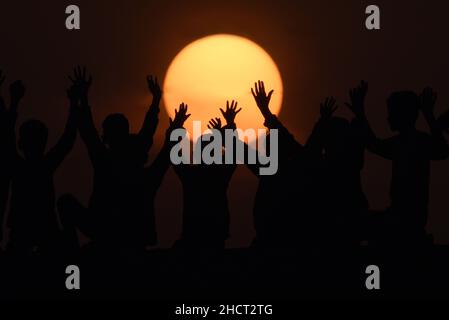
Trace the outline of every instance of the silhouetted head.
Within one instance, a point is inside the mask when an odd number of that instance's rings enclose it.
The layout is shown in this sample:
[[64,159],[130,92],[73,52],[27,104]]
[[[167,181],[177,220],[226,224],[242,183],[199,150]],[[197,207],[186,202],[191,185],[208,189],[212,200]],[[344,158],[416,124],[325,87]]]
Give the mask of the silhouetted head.
[[351,129],[350,122],[344,118],[338,117],[332,117],[329,121],[325,137],[324,146],[326,154],[326,158],[330,159],[330,160],[344,157],[351,150],[346,150],[349,148],[351,141]]
[[48,136],[48,130],[46,125],[40,121],[36,120],[31,120],[24,122],[20,128],[18,145],[23,154],[26,159],[37,159],[42,158],[45,152]]
[[124,152],[127,154],[127,158],[131,165],[138,168],[143,167],[146,163],[148,159],[148,155],[145,149],[144,143],[139,135],[135,134],[132,134],[128,136],[127,142],[124,148]]
[[129,123],[126,117],[122,114],[111,114],[106,117],[102,124],[103,130],[103,142],[111,148],[115,148],[116,147],[125,144],[129,136]]
[[390,126],[391,130],[396,131],[406,131],[415,128],[416,121],[418,117],[420,105],[420,100],[417,94],[413,92],[409,91],[402,91],[391,94],[387,101],[388,113],[388,119]]

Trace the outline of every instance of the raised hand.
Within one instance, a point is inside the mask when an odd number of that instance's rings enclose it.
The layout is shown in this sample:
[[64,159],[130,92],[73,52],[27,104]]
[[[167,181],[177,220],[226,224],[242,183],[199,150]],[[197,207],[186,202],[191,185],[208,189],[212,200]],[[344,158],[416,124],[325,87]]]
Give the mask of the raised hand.
[[437,98],[437,96],[436,92],[434,92],[432,88],[428,87],[426,88],[425,88],[420,96],[421,104],[421,110],[424,116],[428,117],[434,115],[434,110]]
[[88,95],[92,82],[92,76],[87,77],[86,69],[85,67],[81,68],[82,67],[78,66],[73,70],[74,74],[74,77],[69,76],[70,81],[72,82],[73,86],[75,86],[78,93],[83,104],[86,105],[88,104]]
[[215,129],[217,130],[221,130],[222,127],[221,120],[220,118],[210,119],[208,126],[207,126],[210,130]]
[[335,105],[336,103],[336,101],[334,97],[327,97],[325,101],[324,102],[320,104],[320,111],[321,119],[323,120],[327,120],[331,118],[334,113],[338,108],[339,107]]
[[221,107],[220,110],[221,112],[228,125],[230,125],[234,124],[235,119],[236,115],[243,109],[239,108],[237,111],[237,107],[238,103],[237,102],[233,100],[230,105],[228,100],[226,104],[226,110],[223,110]]
[[153,77],[152,75],[148,76],[147,77],[147,82],[150,93],[152,94],[154,99],[159,100],[160,100],[162,95],[162,91],[158,82],[158,81],[157,77]]
[[69,89],[67,91],[67,98],[69,99],[70,103],[71,106],[74,107],[78,105],[78,103],[80,96],[78,89],[79,88],[75,85],[71,85]]
[[364,117],[365,115],[365,98],[368,90],[368,86],[367,82],[363,81],[361,81],[360,85],[353,89],[349,91],[350,99],[350,103],[345,103],[346,106],[353,112],[355,116],[360,117]]
[[190,116],[192,114],[187,114],[188,107],[187,104],[181,103],[178,110],[175,110],[175,116],[173,120],[170,116],[169,121],[169,125],[171,130],[182,128],[185,122]]
[[264,117],[266,118],[272,115],[269,109],[269,104],[274,90],[271,90],[267,95],[266,93],[263,81],[257,81],[259,82],[255,83],[255,87],[251,89],[252,94],[254,98],[259,109]]
[[18,80],[18,81],[13,82],[10,86],[11,105],[13,108],[17,107],[18,104],[25,94],[25,88],[22,82],[23,81]]

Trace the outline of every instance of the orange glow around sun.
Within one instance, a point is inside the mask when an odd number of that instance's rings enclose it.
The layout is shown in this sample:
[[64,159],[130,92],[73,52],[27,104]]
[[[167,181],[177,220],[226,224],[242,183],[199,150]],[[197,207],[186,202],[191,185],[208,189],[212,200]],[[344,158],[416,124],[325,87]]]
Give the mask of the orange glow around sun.
[[226,105],[226,100],[237,100],[239,107],[243,108],[236,118],[237,127],[244,130],[251,128],[255,129],[264,128],[262,116],[257,108],[251,93],[251,88],[257,80],[264,80],[267,92],[274,88],[274,93],[271,100],[270,108],[273,113],[278,114],[281,108],[283,89],[281,75],[274,61],[265,50],[255,43],[245,38],[233,35],[219,34],[202,38],[189,44],[177,54],[170,65],[166,75],[163,88],[164,92],[164,100],[169,116],[173,117],[175,108],[182,102],[187,103],[191,116],[185,124],[187,130],[192,134],[192,120],[198,120],[202,121],[202,130],[207,130],[207,123],[211,118],[220,117],[224,126],[225,122],[219,111],[220,107],[224,109]]

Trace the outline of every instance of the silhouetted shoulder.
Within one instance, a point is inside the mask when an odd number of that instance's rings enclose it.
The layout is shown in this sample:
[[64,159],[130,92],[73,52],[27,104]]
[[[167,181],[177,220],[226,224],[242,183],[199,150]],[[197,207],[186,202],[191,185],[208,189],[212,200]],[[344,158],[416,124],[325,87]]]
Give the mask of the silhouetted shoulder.
[[[436,139],[432,135],[426,132],[417,130],[414,133],[413,131],[413,135],[409,135],[408,137],[404,138],[412,140],[420,146],[424,147],[425,146],[429,145]],[[398,139],[400,137],[396,136],[396,138],[399,142],[400,141],[405,139]]]
[[449,147],[446,141],[442,135],[435,135],[420,131],[416,131],[416,142],[423,151],[423,155],[431,160],[446,160],[449,156]]

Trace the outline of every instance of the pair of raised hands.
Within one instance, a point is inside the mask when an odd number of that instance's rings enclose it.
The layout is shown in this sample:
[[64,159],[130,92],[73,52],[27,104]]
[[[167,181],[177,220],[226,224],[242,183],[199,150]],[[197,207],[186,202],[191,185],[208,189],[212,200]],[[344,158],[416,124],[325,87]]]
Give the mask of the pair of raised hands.
[[[368,85],[366,81],[361,81],[360,85],[350,90],[349,94],[350,98],[350,102],[345,104],[352,112],[356,117],[365,117],[365,100],[368,90]],[[431,87],[426,87],[420,95],[420,108],[423,114],[426,118],[433,117],[435,105],[436,103],[437,95]],[[335,98],[328,98],[321,106],[321,116],[325,118],[329,118],[335,111],[338,107],[335,106]]]
[[[269,104],[274,90],[269,91],[267,95],[266,91],[265,86],[263,81],[259,81],[254,84],[254,88],[251,88],[251,92],[258,107],[265,119],[273,115],[269,109]],[[321,118],[325,120],[329,119],[338,108],[336,105],[336,100],[332,97],[328,97],[324,102],[320,104],[320,110]],[[352,105],[354,105],[354,109],[360,106],[359,101],[363,100],[366,93],[365,88],[365,83],[361,83],[363,84],[350,92],[351,104],[347,104],[352,110]]]
[[[231,102],[227,101],[226,104],[226,109],[219,108],[220,111],[226,121],[227,125],[230,126],[234,124],[236,115],[242,110],[241,108],[237,109],[238,104],[236,101],[232,100]],[[222,128],[221,118],[214,118],[209,121],[208,128],[212,130],[213,129],[221,130]]]
[[[178,109],[175,110],[175,114],[174,118],[169,117],[170,129],[175,129],[183,127],[185,121],[189,118],[191,114],[187,114],[188,108],[187,104],[181,103]],[[237,109],[238,102],[233,101],[227,101],[226,110],[219,108],[228,125],[233,124],[236,116],[242,109]],[[220,130],[222,127],[221,118],[214,118],[209,121],[208,128],[211,129],[216,129]]]
[[[254,88],[251,88],[251,92],[258,107],[264,117],[267,118],[273,115],[269,109],[269,104],[274,90],[269,91],[267,95],[263,81],[259,81],[254,84]],[[241,111],[241,108],[237,110],[237,102],[232,101],[230,105],[228,100],[225,112],[221,107],[220,110],[227,123],[228,124],[234,123],[235,116]],[[208,129],[221,129],[221,122],[220,118],[216,118],[209,121]]]
[[[266,93],[265,86],[263,81],[259,81],[254,84],[254,88],[251,89],[251,92],[258,107],[265,119],[273,115],[269,109],[269,104],[274,90],[269,91],[268,94]],[[350,103],[345,103],[353,113],[357,115],[364,115],[364,102],[368,87],[367,82],[362,81],[360,85],[350,91]],[[331,118],[334,113],[338,108],[336,104],[336,99],[332,97],[328,97],[324,102],[320,104],[320,110],[321,118],[324,120]]]
[[[350,102],[344,103],[352,112],[355,116],[360,117],[364,117],[365,113],[365,99],[368,89],[368,85],[365,81],[361,81],[360,85],[350,90],[349,94],[350,98]],[[321,120],[329,120],[338,108],[338,105],[336,105],[336,99],[333,97],[327,97],[325,101],[320,104],[320,112]]]
[[[77,99],[84,99],[87,101],[89,90],[92,84],[92,76],[87,74],[86,67],[76,66],[73,71],[73,76],[69,76],[69,80],[71,81],[71,85],[67,92],[67,95],[70,100],[73,101]],[[158,78],[151,75],[147,76],[147,82],[148,88],[150,92],[155,100],[160,101],[162,95],[162,91],[158,82]]]
[[88,95],[92,82],[92,75],[87,76],[86,67],[80,68],[82,67],[78,66],[73,70],[73,77],[69,75],[69,80],[71,81],[71,85],[67,92],[67,96],[70,101],[72,106],[77,106],[79,101],[83,106],[88,106]]

